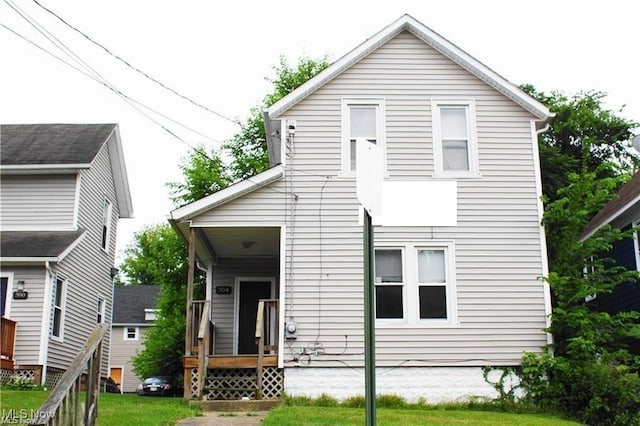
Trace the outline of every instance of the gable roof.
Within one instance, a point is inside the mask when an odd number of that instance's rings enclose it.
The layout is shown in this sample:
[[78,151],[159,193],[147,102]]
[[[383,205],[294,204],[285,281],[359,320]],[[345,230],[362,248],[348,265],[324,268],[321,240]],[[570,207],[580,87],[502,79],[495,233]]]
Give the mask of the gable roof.
[[3,173],[29,173],[37,171],[58,171],[88,169],[102,147],[107,143],[117,199],[120,218],[133,218],[133,209],[118,124],[2,124],[0,128],[0,141],[2,148],[0,152],[0,163]]
[[609,201],[602,210],[595,215],[584,230],[580,239],[585,240],[595,233],[602,226],[610,223],[628,211],[635,208],[640,215],[640,170],[634,174],[634,175],[626,184],[621,187],[617,194],[617,197]]
[[145,309],[155,309],[156,303],[160,293],[161,287],[157,285],[129,285],[125,286],[119,285],[114,287],[113,300],[113,313],[112,324],[138,324],[151,323],[154,321],[145,321]]
[[257,175],[247,178],[219,191],[174,210],[170,214],[170,221],[181,221],[188,220],[204,212],[226,203],[241,196],[254,191],[279,179],[283,176],[283,169],[282,165],[277,165]]
[[2,141],[2,150],[0,163],[4,166],[11,165],[87,165],[92,162],[100,149],[114,131],[116,124],[25,124],[21,125],[0,125],[0,137]]
[[51,261],[56,262],[61,261],[68,252],[76,245],[85,232],[84,228],[73,231],[5,231],[0,234],[0,259],[5,262],[10,261],[17,261],[38,262]]
[[373,51],[404,31],[408,31],[427,44],[519,105],[539,119],[538,128],[543,128],[553,115],[545,106],[468,54],[461,49],[409,15],[405,14],[351,51],[339,59],[323,71],[274,104],[268,109],[268,113],[271,118],[276,118]]

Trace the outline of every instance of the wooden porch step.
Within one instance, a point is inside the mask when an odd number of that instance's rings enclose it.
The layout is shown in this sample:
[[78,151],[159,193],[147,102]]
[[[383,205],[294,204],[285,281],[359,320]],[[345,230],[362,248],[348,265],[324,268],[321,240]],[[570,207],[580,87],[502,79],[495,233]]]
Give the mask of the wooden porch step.
[[[210,369],[235,368],[257,368],[258,362],[258,355],[216,355],[208,357],[208,363],[207,367]],[[278,355],[265,355],[263,359],[263,365],[266,367],[277,367],[278,363]],[[198,358],[194,356],[186,356],[184,359],[184,368],[198,368]]]

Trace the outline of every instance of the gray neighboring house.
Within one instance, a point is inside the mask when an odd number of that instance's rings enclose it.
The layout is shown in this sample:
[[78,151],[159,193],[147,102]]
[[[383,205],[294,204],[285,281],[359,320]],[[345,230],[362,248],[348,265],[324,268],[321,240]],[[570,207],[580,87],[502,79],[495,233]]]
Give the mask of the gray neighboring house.
[[113,315],[111,327],[111,340],[109,362],[109,375],[119,386],[122,392],[134,392],[142,379],[134,374],[132,367],[132,357],[143,349],[143,338],[149,328],[155,325],[156,313],[156,302],[160,292],[160,286],[150,285],[133,285],[129,286],[114,286],[113,301]]
[[[376,334],[377,392],[433,402],[454,400],[477,395],[496,396],[495,391],[482,379],[483,366],[519,366],[524,351],[538,352],[550,339],[544,331],[551,309],[549,289],[539,278],[548,272],[544,231],[540,223],[543,211],[537,137],[553,116],[547,108],[482,63],[407,14],[381,30],[267,110],[267,127],[271,169],[171,212],[171,222],[192,249],[191,268],[207,269],[206,300],[193,300],[193,294],[187,295],[191,308],[187,323],[187,351],[184,364],[186,397],[217,399],[278,397],[282,394],[318,396],[324,392],[340,399],[364,393],[363,260],[363,229],[356,187],[356,140],[361,137],[381,148],[383,164],[371,174],[380,174],[390,197],[403,194],[392,207],[413,215],[413,220],[385,220],[375,228],[376,268]],[[257,371],[264,372],[256,387],[231,392],[234,376],[243,384]],[[256,308],[260,299],[276,299],[277,310],[266,310],[260,323]],[[256,323],[266,325],[259,339],[270,339],[264,355],[258,354]]]
[[[2,124],[0,128],[1,159],[0,164],[0,277],[2,285],[3,359],[2,380],[16,372],[33,377],[41,383],[53,386],[81,349],[97,323],[111,322],[114,263],[118,219],[132,217],[132,207],[118,124]],[[106,378],[109,352],[107,334],[102,354],[102,376]],[[6,339],[5,326],[14,333],[13,343]]]

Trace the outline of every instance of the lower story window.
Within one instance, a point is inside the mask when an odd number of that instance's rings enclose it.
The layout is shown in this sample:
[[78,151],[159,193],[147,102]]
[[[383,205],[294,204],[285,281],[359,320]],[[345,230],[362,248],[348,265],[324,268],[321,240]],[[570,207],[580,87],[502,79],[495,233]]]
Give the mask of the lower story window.
[[378,247],[375,251],[375,304],[377,320],[403,320],[408,324],[438,324],[447,323],[452,324],[457,321],[454,270],[452,263],[453,242],[429,242],[417,244],[407,242],[400,247]]
[[375,252],[375,280],[376,318],[383,319],[400,319],[404,318],[404,311],[403,294],[404,290],[403,277],[403,267],[402,250],[398,249],[377,249]]

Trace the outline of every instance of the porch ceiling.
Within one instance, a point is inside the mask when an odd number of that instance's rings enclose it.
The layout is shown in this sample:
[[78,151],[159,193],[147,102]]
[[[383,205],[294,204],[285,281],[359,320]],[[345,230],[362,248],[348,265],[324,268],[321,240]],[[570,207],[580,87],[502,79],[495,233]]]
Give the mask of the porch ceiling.
[[218,258],[242,258],[246,257],[257,258],[278,258],[280,253],[280,227],[205,227],[207,228],[199,228]]

